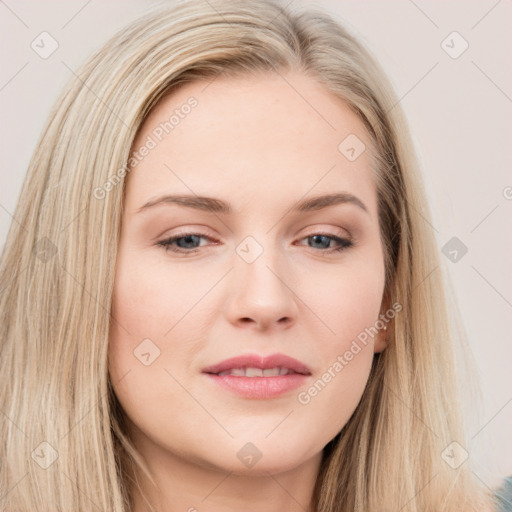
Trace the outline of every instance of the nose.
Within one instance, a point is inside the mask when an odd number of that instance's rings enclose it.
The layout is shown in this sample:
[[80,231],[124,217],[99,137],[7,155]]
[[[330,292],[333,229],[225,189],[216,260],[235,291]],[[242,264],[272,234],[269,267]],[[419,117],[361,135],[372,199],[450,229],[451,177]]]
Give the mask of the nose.
[[271,329],[286,329],[292,326],[296,321],[298,314],[297,298],[293,290],[293,283],[289,272],[284,271],[285,263],[279,256],[276,249],[266,247],[261,255],[255,261],[248,263],[236,253],[234,268],[231,272],[226,313],[229,322],[238,327],[255,329],[263,331]]

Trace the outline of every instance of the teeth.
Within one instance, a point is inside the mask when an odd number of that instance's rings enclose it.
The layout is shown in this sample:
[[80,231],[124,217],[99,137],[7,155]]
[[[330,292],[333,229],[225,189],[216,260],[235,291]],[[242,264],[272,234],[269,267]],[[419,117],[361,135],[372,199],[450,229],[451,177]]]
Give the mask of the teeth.
[[225,375],[240,377],[271,377],[285,375],[293,373],[286,368],[279,367],[261,370],[260,368],[249,367],[244,368],[237,368],[220,372],[218,375],[221,376],[227,376]]
[[245,369],[245,376],[248,377],[262,377],[263,375],[263,370],[259,368],[255,368],[249,367]]

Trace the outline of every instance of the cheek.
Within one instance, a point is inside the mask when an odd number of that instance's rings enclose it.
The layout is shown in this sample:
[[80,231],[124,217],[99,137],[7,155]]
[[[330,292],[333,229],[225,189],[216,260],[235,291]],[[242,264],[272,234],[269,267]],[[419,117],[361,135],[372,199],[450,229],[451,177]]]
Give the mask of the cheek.
[[373,326],[377,320],[381,309],[384,286],[384,268],[383,261],[377,257],[367,258],[359,257],[346,260],[346,264],[327,266],[319,266],[313,270],[300,281],[299,295],[321,321],[319,325],[319,335],[324,344],[324,354],[332,354],[333,349],[339,350],[343,349],[346,342],[351,340],[367,329]]
[[339,373],[332,367],[326,368],[326,372],[313,381],[310,386],[300,391],[295,415],[302,423],[309,439],[315,440],[316,448],[321,449],[338,434],[348,422],[359,404],[367,382],[372,358],[363,355],[351,362]]
[[185,272],[180,265],[171,265],[165,260],[148,262],[135,252],[122,248],[119,252],[116,270],[114,293],[112,300],[112,317],[109,345],[109,369],[113,384],[120,383],[116,388],[116,393],[125,409],[137,415],[137,411],[149,408],[163,414],[160,403],[174,403],[182,398],[179,409],[185,412],[190,406],[190,398],[181,392],[180,387],[165,370],[167,369],[181,381],[183,370],[190,368],[192,359],[207,334],[207,326],[210,319],[203,308],[208,301],[201,301],[218,278],[203,268]]
[[339,269],[331,275],[315,280],[320,286],[307,294],[304,288],[302,295],[314,311],[318,311],[323,324],[319,328],[322,334],[316,337],[316,351],[320,356],[321,363],[316,369],[315,380],[298,395],[298,401],[309,417],[320,417],[326,422],[317,428],[325,435],[327,430],[333,437],[347,422],[360,400],[368,379],[374,355],[374,341],[378,331],[375,324],[379,317],[384,285],[384,271],[382,262],[375,259],[370,263],[361,259],[356,264]]
[[112,307],[114,317],[118,322],[118,327],[113,334],[114,339],[118,330],[125,339],[128,335],[133,342],[147,338],[167,343],[174,333],[174,329],[208,290],[211,286],[212,276],[201,271],[185,272],[181,265],[170,265],[165,259],[148,262],[138,255],[125,251],[118,259]]
[[[128,418],[131,426],[135,426],[156,443],[165,444],[168,436],[178,440],[172,451],[179,452],[180,442],[186,446],[185,437],[189,437],[188,443],[200,434],[186,422],[176,420],[176,411],[180,411],[180,419],[197,416],[197,406],[179,384],[184,379],[175,369],[188,367],[189,354],[187,336],[193,337],[191,329],[198,328],[190,323],[187,313],[198,299],[197,281],[192,282],[181,272],[171,272],[156,265],[144,265],[135,258],[123,255],[118,262],[112,306],[112,320],[109,345],[109,371],[116,396]],[[179,350],[172,346],[172,340],[181,339]]]

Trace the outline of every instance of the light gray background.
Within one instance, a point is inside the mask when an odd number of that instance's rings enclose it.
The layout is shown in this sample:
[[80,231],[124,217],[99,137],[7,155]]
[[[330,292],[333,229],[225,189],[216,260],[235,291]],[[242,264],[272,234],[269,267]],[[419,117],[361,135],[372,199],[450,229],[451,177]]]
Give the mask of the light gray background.
[[[511,383],[512,241],[512,178],[511,174],[512,48],[512,6],[510,0],[460,1],[407,0],[387,1],[294,1],[298,5],[314,4],[327,9],[363,39],[380,61],[393,82],[410,123],[422,163],[434,217],[433,224],[440,249],[455,235],[469,248],[467,254],[454,264],[443,256],[443,262],[451,276],[481,377],[485,409],[472,428],[473,440],[470,449],[481,466],[476,475],[489,486],[495,485],[499,475],[512,475],[512,388]],[[52,103],[82,61],[120,27],[155,3],[148,0],[103,1],[95,0],[48,1],[0,0],[0,28],[1,48],[0,97],[1,182],[0,193],[0,247],[4,245],[28,162]],[[30,46],[42,31],[48,31],[60,46],[48,59],[42,59]],[[448,56],[441,44],[454,30],[469,43],[469,48],[456,59]],[[459,50],[461,42],[452,37],[443,43]]]

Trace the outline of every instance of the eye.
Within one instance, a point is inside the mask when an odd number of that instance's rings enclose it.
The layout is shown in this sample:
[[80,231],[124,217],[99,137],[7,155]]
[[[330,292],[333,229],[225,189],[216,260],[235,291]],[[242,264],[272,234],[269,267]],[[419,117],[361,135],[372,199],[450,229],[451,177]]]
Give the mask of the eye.
[[200,246],[198,245],[201,239],[206,239],[212,241],[214,240],[209,237],[199,233],[183,233],[161,241],[156,244],[160,246],[163,246],[165,250],[180,253],[195,253]]
[[[184,254],[192,254],[197,252],[204,244],[200,245],[201,239],[217,242],[210,237],[200,233],[194,233],[190,232],[180,234],[157,242],[158,245],[162,247],[167,251]],[[344,250],[353,246],[353,242],[351,240],[333,235],[328,233],[316,233],[300,239],[311,241],[313,245],[309,245],[311,248],[320,250],[322,252],[339,252]],[[332,242],[336,244],[334,247],[330,247]]]
[[[338,252],[346,249],[353,246],[353,242],[350,240],[326,233],[316,233],[302,239],[310,241],[315,245],[310,245],[310,247],[322,250],[322,252],[332,252],[330,251]],[[329,247],[333,240],[337,245],[336,247]],[[314,246],[318,244],[321,247]]]

